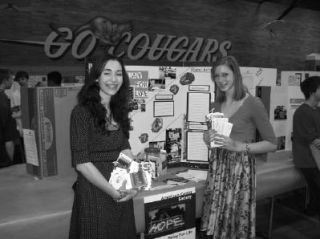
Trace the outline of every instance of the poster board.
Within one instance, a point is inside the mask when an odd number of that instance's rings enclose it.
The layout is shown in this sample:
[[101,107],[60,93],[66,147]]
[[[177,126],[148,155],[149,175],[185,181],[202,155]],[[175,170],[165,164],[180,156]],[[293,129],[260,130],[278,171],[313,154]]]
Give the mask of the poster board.
[[173,238],[186,239],[196,239],[195,218],[195,200],[196,194],[195,187],[188,187],[148,196],[144,197],[145,226],[145,238],[148,239],[158,238],[165,239]]
[[252,95],[256,95],[256,90],[257,86],[276,86],[277,84],[277,69],[273,68],[252,67],[240,67],[240,69],[244,85],[246,86],[248,90]]
[[[203,91],[210,95],[210,100],[214,99],[213,93],[214,85],[211,79],[210,67],[174,67],[152,66],[126,66],[132,88],[140,88],[141,92],[141,85],[145,86],[144,91],[143,98],[138,96],[133,89],[132,92],[133,103],[131,102],[133,110],[128,114],[131,119],[130,144],[135,155],[151,145],[163,145],[165,148],[165,142],[169,140],[167,131],[181,130],[181,160],[185,161],[185,137],[186,133],[184,127],[186,119],[187,109],[187,93]],[[147,78],[148,83],[145,83]]]

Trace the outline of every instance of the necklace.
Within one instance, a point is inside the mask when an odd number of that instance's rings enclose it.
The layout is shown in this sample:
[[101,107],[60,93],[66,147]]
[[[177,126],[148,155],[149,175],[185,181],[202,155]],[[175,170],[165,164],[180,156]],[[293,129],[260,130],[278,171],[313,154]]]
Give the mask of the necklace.
[[105,126],[107,130],[118,130],[119,128],[119,127],[118,123],[114,122],[113,119],[112,115],[110,113],[109,117],[108,114],[105,119],[106,121]]

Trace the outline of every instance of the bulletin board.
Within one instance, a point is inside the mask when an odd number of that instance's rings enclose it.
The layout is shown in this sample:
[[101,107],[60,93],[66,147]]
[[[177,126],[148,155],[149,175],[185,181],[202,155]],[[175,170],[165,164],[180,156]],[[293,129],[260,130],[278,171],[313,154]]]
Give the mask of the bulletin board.
[[187,110],[187,96],[188,92],[205,92],[210,94],[210,99],[213,100],[214,85],[211,79],[210,67],[188,67],[142,66],[127,66],[126,69],[128,73],[131,87],[131,95],[132,99],[130,103],[131,111],[129,115],[131,119],[130,144],[135,155],[141,152],[147,147],[156,145],[158,147],[172,152],[172,158],[184,161],[185,150],[186,130],[185,126]]

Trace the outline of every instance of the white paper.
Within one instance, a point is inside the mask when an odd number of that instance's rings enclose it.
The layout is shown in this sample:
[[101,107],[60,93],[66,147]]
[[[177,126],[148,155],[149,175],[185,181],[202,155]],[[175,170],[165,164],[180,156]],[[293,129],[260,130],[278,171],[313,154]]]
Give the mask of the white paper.
[[[223,114],[218,112],[214,112],[216,113],[211,113],[207,115],[206,114],[206,119],[209,120],[211,120],[211,128],[216,131],[217,134],[220,134],[229,137],[232,130],[233,124],[227,121],[230,119],[223,117]],[[210,144],[211,147],[220,147],[223,145],[215,144],[215,142],[213,140]]]
[[188,129],[191,130],[208,130],[208,128],[207,124],[193,123],[189,123],[188,125]]
[[39,166],[38,154],[37,149],[36,143],[35,134],[34,130],[27,129],[23,129],[23,135],[25,151],[26,158],[26,162],[35,166]]
[[194,176],[194,178],[196,178],[200,180],[206,180],[208,171],[204,170],[192,170],[190,168],[187,172],[190,174]]
[[229,137],[230,136],[233,125],[232,123],[228,122],[224,124],[224,126],[222,134]]
[[203,139],[203,131],[188,131],[187,134],[187,160],[198,161],[208,161],[208,148]]
[[198,93],[188,93],[188,108],[187,113],[188,111],[187,117],[187,121],[201,122],[205,122],[205,116],[209,113],[210,95],[209,93],[202,93],[196,92]]
[[198,182],[201,181],[206,180],[208,171],[204,170],[187,170],[186,172],[182,172],[175,175],[189,180]]
[[172,101],[154,101],[154,117],[170,116],[174,116],[174,102]]

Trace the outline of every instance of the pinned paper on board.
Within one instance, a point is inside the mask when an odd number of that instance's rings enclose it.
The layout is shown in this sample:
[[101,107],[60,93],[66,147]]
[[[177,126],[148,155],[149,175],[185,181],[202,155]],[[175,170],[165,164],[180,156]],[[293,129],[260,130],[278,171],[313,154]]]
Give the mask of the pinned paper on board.
[[182,148],[182,141],[181,143],[182,137],[182,132],[181,128],[176,128],[174,129],[167,129],[166,132],[166,140],[165,147],[167,154],[167,159],[169,164],[175,162],[180,162],[181,160],[182,154],[181,156]]
[[27,129],[23,129],[23,135],[25,151],[26,158],[26,162],[35,166],[39,166],[39,162],[37,149],[35,135],[35,131],[33,130]]
[[208,148],[203,139],[203,131],[187,131],[187,137],[186,135],[187,140],[187,144],[186,151],[187,149],[187,154],[186,156],[188,161],[208,162],[209,152]]
[[188,92],[187,95],[187,121],[196,122],[205,122],[205,117],[209,112],[210,102],[211,96],[209,92]]
[[174,116],[174,101],[154,101],[154,117],[163,117]]

